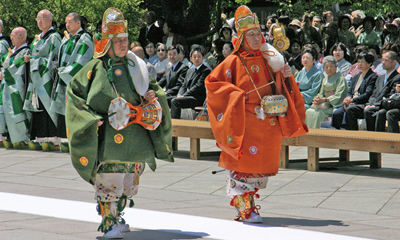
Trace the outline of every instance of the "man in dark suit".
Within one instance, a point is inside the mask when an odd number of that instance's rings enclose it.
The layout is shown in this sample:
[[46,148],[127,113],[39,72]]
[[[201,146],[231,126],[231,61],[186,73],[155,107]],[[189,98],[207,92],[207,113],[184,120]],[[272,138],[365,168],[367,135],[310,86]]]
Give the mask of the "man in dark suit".
[[[357,59],[359,68],[361,72],[353,77],[351,81],[350,87],[346,97],[343,101],[344,106],[339,108],[333,112],[332,119],[332,126],[338,129],[343,128],[350,130],[358,130],[357,120],[359,116],[356,116],[352,113],[357,113],[357,110],[353,109],[364,109],[365,105],[368,101],[374,89],[376,80],[379,77],[371,70],[371,66],[374,60],[374,56],[370,52],[364,51],[358,55]],[[362,111],[358,114],[362,117],[363,116]]]
[[365,107],[364,112],[364,116],[366,120],[367,130],[370,131],[385,131],[386,114],[386,110],[381,108],[383,98],[388,98],[395,85],[400,82],[400,74],[396,70],[396,64],[397,54],[393,51],[387,51],[382,56],[382,67],[386,70],[386,74],[382,75],[377,79],[374,91]]
[[171,46],[167,49],[168,59],[172,66],[168,68],[166,72],[160,80],[159,82],[159,86],[164,89],[168,102],[168,103],[171,108],[171,100],[177,96],[178,92],[184,81],[188,68],[185,64],[181,63],[178,59],[179,59],[180,49],[173,46]]
[[145,13],[145,21],[147,25],[147,26],[141,28],[140,31],[139,38],[138,40],[142,47],[144,47],[147,42],[152,42],[155,44],[162,42],[163,33],[162,29],[154,24],[156,20],[155,14],[153,11],[149,11]]
[[[386,112],[386,116],[388,124],[388,132],[395,133],[400,133],[399,123],[400,119],[400,108],[394,108],[392,109],[391,109]],[[393,92],[400,93],[400,82],[399,82],[395,84],[395,88]]]
[[188,70],[182,86],[181,87],[176,98],[172,99],[171,104],[171,117],[179,119],[181,114],[181,108],[194,108],[198,106],[202,106],[205,100],[206,96],[206,91],[204,81],[211,71],[206,67],[203,63],[204,56],[203,49],[199,48],[193,48],[190,53],[190,57],[193,64],[193,67]]

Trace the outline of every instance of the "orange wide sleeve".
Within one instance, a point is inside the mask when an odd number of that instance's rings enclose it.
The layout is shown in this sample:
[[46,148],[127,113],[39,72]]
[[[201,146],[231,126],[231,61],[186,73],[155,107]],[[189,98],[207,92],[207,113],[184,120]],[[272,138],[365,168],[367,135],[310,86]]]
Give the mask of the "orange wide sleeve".
[[245,102],[244,91],[232,83],[232,79],[236,76],[235,72],[231,70],[232,65],[224,63],[226,60],[216,68],[205,80],[206,87],[208,91],[207,96],[207,107],[212,130],[218,145],[223,151],[235,159],[239,159],[242,154],[242,145],[244,136],[245,120]]

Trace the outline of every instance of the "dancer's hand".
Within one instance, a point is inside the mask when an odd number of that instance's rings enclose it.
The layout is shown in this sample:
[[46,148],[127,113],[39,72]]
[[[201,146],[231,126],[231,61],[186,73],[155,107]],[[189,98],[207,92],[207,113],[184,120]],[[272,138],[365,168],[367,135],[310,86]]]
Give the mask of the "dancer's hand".
[[151,102],[156,96],[154,91],[153,90],[149,90],[144,96],[145,99],[149,102]]
[[284,78],[287,78],[291,76],[292,74],[290,66],[286,63],[281,69],[282,70],[280,70]]

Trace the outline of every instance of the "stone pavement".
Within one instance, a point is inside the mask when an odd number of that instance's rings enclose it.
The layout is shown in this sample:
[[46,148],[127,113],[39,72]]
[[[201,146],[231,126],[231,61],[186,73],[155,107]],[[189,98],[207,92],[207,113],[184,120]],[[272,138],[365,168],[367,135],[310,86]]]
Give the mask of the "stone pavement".
[[[318,172],[310,172],[306,170],[306,163],[291,164],[289,169],[281,169],[278,175],[270,178],[267,188],[259,192],[261,197],[257,202],[261,207],[261,213],[264,223],[255,227],[264,230],[277,230],[298,233],[293,230],[307,230],[299,233],[331,233],[362,238],[389,240],[400,239],[400,156],[392,154],[384,154],[382,169],[370,169],[366,166],[349,167],[334,169],[323,169]],[[47,152],[24,150],[7,150],[0,147],[0,206],[0,235],[0,240],[26,240],[59,239],[64,240],[103,239],[101,233],[96,231],[101,217],[96,215],[94,221],[84,219],[87,213],[75,214],[77,218],[44,216],[35,212],[48,210],[65,200],[65,209],[59,208],[64,211],[73,211],[67,207],[69,203],[94,204],[92,187],[81,179],[73,168],[68,154],[57,152]],[[185,219],[205,219],[200,217],[204,217],[226,225],[228,229],[220,227],[220,232],[227,234],[242,226],[232,223],[236,213],[225,194],[225,173],[211,174],[212,170],[219,170],[217,157],[204,157],[197,161],[189,160],[189,139],[179,138],[179,151],[175,152],[176,163],[158,162],[158,169],[154,173],[147,168],[141,177],[139,193],[135,198],[135,208],[127,210],[126,216],[133,214],[129,210],[144,210],[145,217],[139,216],[134,223],[138,226],[148,218],[156,220],[165,213],[167,218],[160,223],[165,223],[165,227],[136,227],[131,223],[131,232],[126,234],[125,239],[153,239],[162,240],[185,239],[235,239],[228,237],[212,237],[217,235],[187,231],[181,222],[182,228],[172,231],[166,226],[172,223],[175,216]],[[306,158],[306,148],[290,147],[290,158]],[[202,140],[202,151],[215,151],[215,142],[211,140]],[[321,157],[333,157],[338,155],[338,150],[320,149]],[[351,159],[368,159],[368,152],[351,152]],[[16,196],[17,209],[8,210],[11,204],[5,200],[6,196]],[[251,231],[246,233],[249,239],[277,239],[270,236],[253,235]],[[37,198],[50,200],[47,206],[33,203]],[[304,239],[299,236],[279,239]],[[332,235],[334,239],[343,239],[338,236]],[[88,210],[96,214],[94,207]],[[229,230],[228,226],[235,226]]]

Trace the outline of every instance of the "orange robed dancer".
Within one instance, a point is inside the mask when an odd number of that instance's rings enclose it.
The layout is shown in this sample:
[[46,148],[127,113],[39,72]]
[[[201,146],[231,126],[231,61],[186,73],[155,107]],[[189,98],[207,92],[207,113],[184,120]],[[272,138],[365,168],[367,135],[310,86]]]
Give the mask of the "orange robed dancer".
[[[257,193],[258,189],[266,188],[268,177],[276,175],[279,167],[282,136],[298,136],[304,134],[308,131],[307,126],[303,123],[305,118],[304,101],[292,75],[289,66],[285,63],[282,55],[274,48],[266,43],[261,31],[257,17],[247,6],[240,6],[235,13],[235,26],[238,37],[232,41],[235,47],[232,53],[212,71],[205,81],[208,92],[207,97],[207,103],[210,120],[217,144],[222,150],[219,162],[219,166],[227,170],[227,193],[231,199],[231,205],[236,207],[239,213],[237,220],[256,223],[263,221],[258,211],[259,207],[255,205],[254,198],[259,197]],[[288,111],[280,116],[265,115],[261,104],[262,96],[282,94],[288,99]]]

